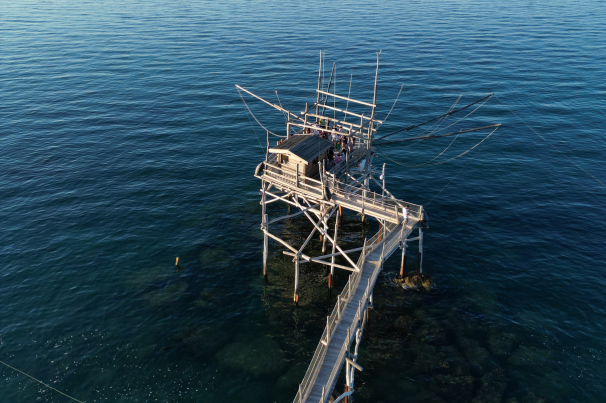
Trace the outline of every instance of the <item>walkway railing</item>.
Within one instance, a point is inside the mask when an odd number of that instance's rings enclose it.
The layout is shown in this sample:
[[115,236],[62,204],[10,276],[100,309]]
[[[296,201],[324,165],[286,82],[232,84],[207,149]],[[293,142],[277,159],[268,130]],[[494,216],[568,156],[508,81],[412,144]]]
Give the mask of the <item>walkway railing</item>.
[[[343,290],[337,299],[337,303],[333,309],[332,313],[327,317],[327,324],[302,382],[299,387],[299,391],[294,399],[294,403],[303,403],[314,385],[317,376],[323,363],[332,336],[341,319],[341,315],[353,297],[360,281],[361,272],[353,272],[349,277],[348,281]],[[326,386],[331,386],[325,390],[332,391],[335,382],[345,356],[345,352],[349,346],[359,319],[367,306],[367,301],[369,292],[375,284],[369,284],[366,289],[362,303],[361,300],[354,320],[350,326],[348,332],[348,336],[342,346],[339,354],[338,365],[334,367],[330,379]],[[395,224],[387,223],[384,228],[367,241],[365,241],[365,246],[358,260],[357,267],[361,267],[365,264],[366,257],[369,253],[375,250],[377,246],[385,240],[385,236],[398,226]],[[383,258],[383,251],[381,255],[381,261]]]
[[276,155],[271,155],[269,161],[265,163],[265,168],[261,178],[267,181],[273,182],[287,186],[293,189],[304,191],[317,197],[324,195],[326,187],[331,194],[345,200],[357,205],[363,209],[368,208],[370,215],[372,210],[379,210],[384,214],[394,217],[395,222],[399,221],[402,213],[402,209],[405,205],[409,205],[409,214],[412,216],[422,216],[422,206],[397,199],[395,197],[382,194],[359,188],[354,184],[347,184],[340,181],[336,181],[335,176],[326,174],[324,183],[320,180],[307,177],[292,171],[291,169],[284,169],[278,166]]

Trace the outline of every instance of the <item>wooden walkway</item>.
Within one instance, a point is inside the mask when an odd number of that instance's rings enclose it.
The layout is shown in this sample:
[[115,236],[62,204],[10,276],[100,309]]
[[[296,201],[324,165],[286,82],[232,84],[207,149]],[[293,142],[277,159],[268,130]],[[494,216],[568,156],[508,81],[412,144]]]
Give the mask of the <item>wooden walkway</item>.
[[372,306],[372,292],[384,262],[395,250],[399,249],[400,241],[407,238],[418,225],[418,219],[410,218],[403,231],[401,222],[384,233],[384,239],[372,245],[372,250],[362,257],[361,273],[350,276],[350,283],[355,276],[355,284],[348,283],[340,297],[335,309],[337,313],[334,325],[330,326],[331,330],[328,343],[326,343],[326,329],[319,344],[299,392],[295,399],[295,403],[309,402],[316,403],[323,403],[329,400],[343,366],[351,345],[356,340],[358,344],[367,319],[367,308]]

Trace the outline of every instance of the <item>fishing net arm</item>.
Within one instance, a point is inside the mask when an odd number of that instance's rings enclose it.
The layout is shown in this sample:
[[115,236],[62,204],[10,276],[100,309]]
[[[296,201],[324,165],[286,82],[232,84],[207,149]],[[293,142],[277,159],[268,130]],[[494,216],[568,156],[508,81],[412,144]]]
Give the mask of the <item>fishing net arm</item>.
[[393,135],[404,131],[408,131],[415,128],[419,127],[437,120],[454,114],[461,111],[466,109],[478,103],[488,99],[492,97],[495,94],[492,93],[472,103],[460,108],[452,110],[444,114],[431,119],[426,121],[419,124],[409,126],[405,128],[399,129],[393,132],[387,134],[376,140],[377,141],[381,140]]
[[417,140],[425,140],[450,136],[477,131],[490,128],[495,128],[501,126],[501,124],[493,124],[495,125],[484,126],[482,127],[458,131],[440,135],[431,135],[414,137],[400,140],[396,140],[384,142],[379,142],[377,139],[377,145],[383,145],[403,142]]
[[282,112],[287,114],[290,118],[291,116],[294,118],[300,120],[304,120],[301,117],[285,109],[278,105],[272,103],[260,97],[249,91],[238,85],[235,85],[236,88],[243,91],[257,99],[278,110]]

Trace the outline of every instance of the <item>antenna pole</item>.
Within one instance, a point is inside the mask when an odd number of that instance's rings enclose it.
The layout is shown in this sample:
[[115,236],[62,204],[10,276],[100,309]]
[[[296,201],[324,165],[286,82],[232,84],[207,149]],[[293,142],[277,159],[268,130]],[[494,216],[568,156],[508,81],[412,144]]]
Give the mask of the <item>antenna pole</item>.
[[[335,73],[336,62],[334,62],[333,65],[331,72],[331,74],[326,92],[329,93],[333,77],[334,71]],[[328,96],[327,96],[323,103],[322,114],[324,117],[325,109],[324,105],[325,106],[328,99]],[[333,98],[336,102],[336,98],[333,97]]]
[[374,87],[373,99],[373,103],[371,115],[368,128],[367,155],[366,171],[370,173],[370,167],[371,163],[370,162],[373,131],[374,122],[373,121],[376,108],[377,90],[378,75],[379,65],[379,60],[381,51],[377,53],[377,62],[375,78]]
[[[318,78],[318,85],[317,90],[320,91],[321,89],[321,82],[322,62],[322,50],[320,53],[320,62]],[[320,97],[321,95],[318,91],[317,93],[316,111],[316,115],[319,115],[319,109]],[[317,122],[317,117],[316,120]]]
[[266,131],[266,143],[267,141],[266,156],[265,161],[268,162],[269,148],[270,148],[269,143],[269,131]]

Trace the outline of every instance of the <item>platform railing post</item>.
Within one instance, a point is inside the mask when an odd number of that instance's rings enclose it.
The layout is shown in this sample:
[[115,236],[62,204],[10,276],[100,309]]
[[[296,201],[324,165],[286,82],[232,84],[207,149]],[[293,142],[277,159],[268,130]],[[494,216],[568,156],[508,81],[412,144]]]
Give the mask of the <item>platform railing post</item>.
[[297,163],[296,168],[296,186],[298,189],[299,185],[299,166]]

